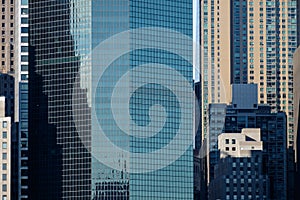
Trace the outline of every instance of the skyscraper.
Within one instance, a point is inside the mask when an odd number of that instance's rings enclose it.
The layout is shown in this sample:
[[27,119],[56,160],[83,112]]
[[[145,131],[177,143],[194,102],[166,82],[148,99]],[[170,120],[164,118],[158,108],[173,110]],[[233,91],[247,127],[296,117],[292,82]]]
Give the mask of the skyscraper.
[[[232,103],[228,105],[222,104],[209,104],[209,119],[208,146],[209,151],[208,156],[208,180],[209,185],[217,175],[213,173],[215,172],[215,167],[219,161],[220,156],[218,151],[221,147],[218,146],[218,141],[216,137],[223,133],[241,133],[243,128],[259,128],[261,141],[263,142],[263,174],[268,176],[270,183],[270,195],[269,199],[288,199],[287,197],[289,188],[288,183],[288,177],[287,148],[286,137],[287,133],[286,124],[286,115],[284,112],[272,113],[270,105],[260,104],[255,99],[257,86],[254,84],[238,84],[233,86]],[[257,140],[258,136],[257,136],[253,140]],[[211,194],[214,191],[210,191]]]
[[30,15],[29,19],[30,31],[29,122],[29,199],[36,199],[156,199],[193,199],[193,104],[191,96],[193,83],[192,52],[192,18],[193,14],[192,1],[178,0],[174,1],[106,0],[49,1],[45,0],[37,1],[31,0],[29,4]]
[[[28,103],[28,99],[26,86],[21,85],[27,82],[28,76],[28,1],[20,0],[12,1],[14,0],[1,1],[1,34],[1,56],[0,79],[0,95],[6,96],[6,116],[10,116],[12,124],[11,127],[11,142],[12,168],[11,172],[12,180],[12,190],[13,191],[11,198],[14,199],[21,199],[21,191],[24,193],[23,198],[27,198],[28,189],[27,164],[28,157],[27,156],[27,146]],[[21,140],[21,130],[22,129],[23,136]],[[19,96],[19,84],[21,92]],[[19,113],[19,106],[22,111]]]
[[0,188],[1,198],[9,200],[12,199],[11,196],[11,172],[12,168],[11,163],[11,118],[9,117],[5,117],[5,97],[0,96],[0,132],[1,152],[1,157],[0,161],[1,167],[0,171],[1,175]]
[[220,159],[215,168],[215,176],[213,181],[210,185],[210,192],[209,199],[269,199],[269,187],[268,176],[264,174],[263,165],[263,143],[260,139],[260,129],[242,129],[242,133],[223,133],[218,136],[218,146],[220,154]]
[[271,106],[272,112],[281,111],[285,111],[288,117],[288,135],[287,142],[289,146],[293,146],[294,139],[293,100],[293,69],[292,58],[297,46],[297,0],[273,0],[269,1],[241,0],[203,0],[201,11],[201,35],[202,41],[201,45],[203,49],[201,56],[202,91],[203,101],[203,134],[206,135],[207,130],[206,119],[207,105],[210,103],[229,103],[230,97],[230,83],[257,83],[259,88],[259,103],[265,103]]
[[[296,123],[297,122],[295,127],[296,135],[295,139],[296,143],[295,147],[296,155],[296,167],[295,186],[296,186],[300,184],[300,167],[299,163],[300,159],[300,153],[299,155],[300,149],[300,138],[299,140],[300,129],[299,131],[300,126],[299,119],[300,119],[299,115],[300,101],[300,87],[299,79],[295,79],[294,86],[294,96],[295,112],[294,118]],[[295,77],[299,77],[300,73],[300,50],[299,46],[296,52],[295,51],[293,62],[294,60],[294,75]],[[296,190],[295,191],[295,199],[300,198],[300,191]]]
[[1,64],[0,73],[14,73],[16,69],[16,67],[14,51],[13,46],[14,48],[15,30],[15,1],[2,1],[1,6],[1,42],[0,47],[1,45]]

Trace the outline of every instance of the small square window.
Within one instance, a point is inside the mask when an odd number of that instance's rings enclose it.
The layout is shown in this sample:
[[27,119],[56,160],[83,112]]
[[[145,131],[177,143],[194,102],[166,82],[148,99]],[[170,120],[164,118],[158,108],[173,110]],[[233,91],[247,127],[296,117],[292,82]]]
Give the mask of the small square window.
[[3,163],[2,168],[2,170],[7,170],[7,164],[5,163]]
[[3,121],[2,126],[3,128],[7,128],[7,121]]
[[5,192],[7,191],[7,186],[8,185],[4,184],[2,186],[2,191]]
[[2,180],[5,181],[7,180],[7,175],[6,174],[2,174]]

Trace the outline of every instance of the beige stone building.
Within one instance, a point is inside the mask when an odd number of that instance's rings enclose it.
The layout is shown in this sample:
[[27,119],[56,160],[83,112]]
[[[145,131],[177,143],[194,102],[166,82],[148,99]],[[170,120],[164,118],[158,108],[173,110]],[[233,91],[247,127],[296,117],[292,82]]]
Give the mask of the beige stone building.
[[273,0],[269,1],[263,0],[201,0],[201,13],[200,17],[201,21],[201,73],[203,106],[202,107],[202,130],[205,139],[207,131],[207,126],[206,122],[207,114],[207,107],[209,103],[229,103],[230,99],[230,84],[235,83],[254,83],[258,84],[258,92],[259,104],[268,104],[272,107],[272,112],[285,111],[288,117],[288,145],[292,146],[294,142],[294,122],[293,93],[293,65],[292,61],[293,55],[297,46],[297,2],[294,0]]
[[[245,128],[247,129],[242,129],[242,133],[223,133],[218,136],[218,147],[220,151],[220,158],[224,158],[228,156],[233,157],[251,157],[251,151],[262,151],[263,149],[263,143],[260,138],[261,136],[260,131],[261,130],[256,128],[250,129],[252,128]],[[251,141],[247,141],[246,138],[251,138]]]
[[9,117],[5,117],[5,99],[4,97],[0,97],[0,195],[2,200],[10,200],[11,194],[11,118]]
[[1,62],[0,73],[10,73],[14,74],[16,69],[15,68],[16,64],[15,60],[16,56],[14,55],[15,33],[15,1],[13,0],[2,0],[1,3],[1,17],[0,15],[1,23],[1,41],[0,45],[1,57]]

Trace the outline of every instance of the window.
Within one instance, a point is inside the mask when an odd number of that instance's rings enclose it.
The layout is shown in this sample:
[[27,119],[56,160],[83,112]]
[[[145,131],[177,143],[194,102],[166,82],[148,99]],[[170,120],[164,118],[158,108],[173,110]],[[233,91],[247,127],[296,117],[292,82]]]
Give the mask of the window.
[[2,155],[2,159],[5,160],[7,159],[7,153],[3,153]]
[[2,149],[7,149],[7,142],[3,142],[2,145]]
[[7,128],[7,121],[3,121],[2,126],[3,128]]
[[2,174],[2,180],[5,181],[7,180],[7,175],[6,174]]
[[25,15],[28,14],[28,9],[26,8],[21,8],[21,14]]
[[21,71],[28,71],[28,66],[26,65],[21,65]]
[[28,43],[28,37],[22,36],[21,38],[21,42],[24,43]]
[[28,62],[28,56],[22,55],[21,58],[21,62]]
[[28,24],[28,18],[21,18],[21,23],[24,24]]
[[226,139],[225,142],[227,144],[229,144],[229,139]]
[[232,139],[232,144],[236,144],[236,140],[234,139]]
[[28,47],[26,46],[21,46],[21,52],[28,52]]
[[2,200],[7,200],[7,196],[5,195],[3,195],[2,198]]
[[2,138],[5,138],[3,139],[7,138],[7,133],[8,132],[4,131],[2,133]]
[[7,170],[7,164],[5,163],[3,163],[2,168],[2,170]]
[[7,186],[8,185],[4,184],[2,186],[2,191],[6,192],[7,190]]
[[28,33],[28,28],[26,27],[21,27],[21,33]]

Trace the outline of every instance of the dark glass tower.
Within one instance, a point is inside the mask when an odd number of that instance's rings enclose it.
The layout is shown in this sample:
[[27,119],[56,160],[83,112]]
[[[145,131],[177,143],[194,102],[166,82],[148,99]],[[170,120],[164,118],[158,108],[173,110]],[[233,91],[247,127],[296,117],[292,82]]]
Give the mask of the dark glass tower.
[[30,16],[30,43],[29,120],[29,199],[185,199],[193,199],[193,104],[191,96],[193,83],[192,50],[192,1],[180,0],[169,1],[153,0],[148,1],[136,0],[65,0],[61,1],[29,0]]
[[248,40],[247,35],[247,1],[237,0],[232,0],[231,3],[231,40],[231,61],[232,65],[231,74],[231,83],[236,84],[241,83],[246,84],[248,80],[248,69],[247,48],[247,44]]

